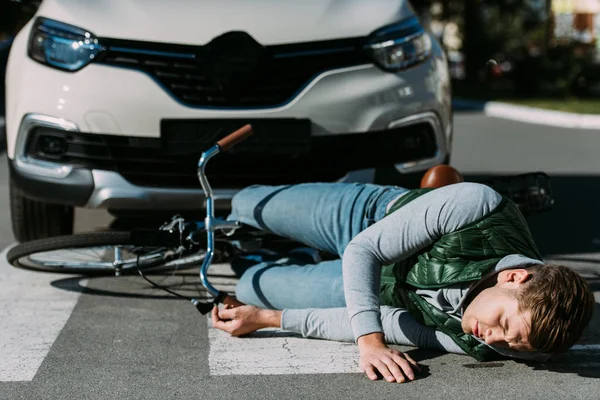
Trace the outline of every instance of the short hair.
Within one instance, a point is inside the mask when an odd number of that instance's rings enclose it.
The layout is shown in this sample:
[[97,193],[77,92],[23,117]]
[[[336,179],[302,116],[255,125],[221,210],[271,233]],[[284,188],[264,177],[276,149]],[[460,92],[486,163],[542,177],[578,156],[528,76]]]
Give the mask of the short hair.
[[548,354],[553,355],[565,352],[578,341],[584,329],[590,322],[595,305],[594,295],[589,285],[583,277],[571,269],[564,266],[552,264],[546,264],[527,267],[531,276],[525,284],[516,294],[521,312],[530,311],[531,315],[531,327],[528,339],[531,346],[538,351]]

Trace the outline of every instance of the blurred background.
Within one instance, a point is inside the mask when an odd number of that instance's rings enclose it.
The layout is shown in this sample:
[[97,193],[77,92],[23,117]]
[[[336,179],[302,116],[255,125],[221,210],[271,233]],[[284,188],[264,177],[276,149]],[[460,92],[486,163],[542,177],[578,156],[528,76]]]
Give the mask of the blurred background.
[[[600,0],[467,0],[421,1],[413,0],[412,4],[441,40],[448,54],[454,86],[454,95],[487,100],[496,99],[567,111],[590,113],[598,113],[596,100],[600,92],[600,76],[598,67],[600,42]],[[490,59],[496,62],[485,64]]]
[[[411,0],[411,4],[419,14],[422,22],[437,35],[447,52],[453,80],[453,93],[455,97],[485,100],[500,100],[545,108],[586,113],[598,113],[598,97],[600,93],[600,71],[598,67],[600,44],[600,0]],[[34,13],[42,0],[0,0],[0,73],[2,77],[12,38]],[[0,96],[0,102],[4,102],[4,96]]]

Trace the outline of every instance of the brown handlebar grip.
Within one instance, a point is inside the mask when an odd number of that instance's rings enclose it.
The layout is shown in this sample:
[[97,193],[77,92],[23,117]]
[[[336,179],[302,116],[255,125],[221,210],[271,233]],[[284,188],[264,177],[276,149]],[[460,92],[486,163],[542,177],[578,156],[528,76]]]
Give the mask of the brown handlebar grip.
[[226,151],[246,139],[253,134],[253,130],[252,125],[248,124],[244,126],[218,141],[217,144],[220,147],[221,151]]

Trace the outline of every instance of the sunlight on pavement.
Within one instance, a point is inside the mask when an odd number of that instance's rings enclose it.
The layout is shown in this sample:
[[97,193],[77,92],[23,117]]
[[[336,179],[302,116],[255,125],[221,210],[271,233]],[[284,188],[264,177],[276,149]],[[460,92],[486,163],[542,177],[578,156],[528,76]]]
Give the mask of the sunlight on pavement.
[[0,382],[15,381],[31,381],[56,339],[68,320],[79,297],[79,293],[61,290],[52,286],[51,282],[69,276],[64,274],[52,274],[22,270],[10,266],[6,260],[6,253],[12,245],[0,252],[0,284],[2,288],[0,292],[0,348],[2,364],[0,362]]

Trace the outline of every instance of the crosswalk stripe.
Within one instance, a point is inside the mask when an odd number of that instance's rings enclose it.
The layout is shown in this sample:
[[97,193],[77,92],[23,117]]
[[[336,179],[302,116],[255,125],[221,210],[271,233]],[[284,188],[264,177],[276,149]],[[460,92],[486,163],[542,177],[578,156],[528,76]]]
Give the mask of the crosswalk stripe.
[[[208,318],[210,347],[209,356],[209,370],[211,375],[268,375],[301,374],[350,373],[359,372],[358,362],[359,358],[358,349],[356,344],[303,338],[299,335],[277,329],[263,329],[250,336],[242,338],[231,337],[228,333],[213,328],[210,318]],[[219,276],[234,276],[228,264],[216,264],[211,267],[211,272]],[[232,284],[236,282],[235,278],[221,279],[214,281],[215,287],[219,289],[219,284]]]
[[59,279],[63,279],[68,275],[27,271],[14,268],[7,263],[6,258],[7,247],[0,255],[0,322],[0,361],[0,382],[25,381],[31,381],[69,317],[79,297],[79,293],[61,290],[51,286],[51,282]]
[[209,368],[211,375],[269,375],[302,374],[349,373],[359,372],[358,361],[359,357],[357,346],[351,343],[345,343],[322,340],[306,339],[288,332],[274,329],[265,329],[255,333],[252,337],[238,338],[232,337],[227,333],[211,328],[209,332],[210,345]]

